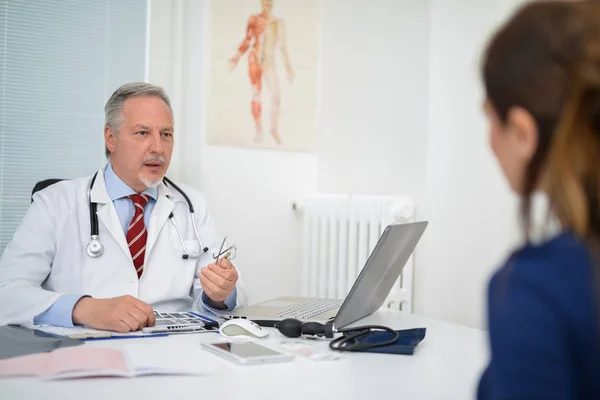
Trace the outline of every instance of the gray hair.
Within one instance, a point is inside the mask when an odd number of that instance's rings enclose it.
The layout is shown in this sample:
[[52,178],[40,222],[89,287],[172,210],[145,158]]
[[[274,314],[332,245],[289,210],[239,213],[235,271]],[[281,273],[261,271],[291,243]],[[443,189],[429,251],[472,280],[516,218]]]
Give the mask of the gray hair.
[[[169,98],[162,87],[144,82],[131,82],[121,86],[115,91],[107,102],[104,108],[105,114],[105,126],[107,126],[116,133],[120,129],[122,122],[122,113],[125,101],[130,98],[135,96],[158,97],[166,103],[172,114],[172,108]],[[107,159],[110,155],[109,151],[106,147],[105,152]]]

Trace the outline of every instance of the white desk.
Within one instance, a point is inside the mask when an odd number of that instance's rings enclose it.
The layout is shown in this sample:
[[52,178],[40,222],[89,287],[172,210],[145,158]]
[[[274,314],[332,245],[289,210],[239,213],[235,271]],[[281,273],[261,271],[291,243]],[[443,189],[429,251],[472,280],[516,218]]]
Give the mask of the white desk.
[[[105,399],[217,399],[276,399],[280,400],[295,399],[309,400],[320,399],[426,399],[461,400],[474,398],[479,377],[488,359],[487,340],[485,331],[451,324],[415,315],[407,315],[383,309],[354,325],[379,324],[399,329],[427,327],[426,336],[412,356],[359,353],[342,353],[342,359],[334,361],[313,361],[299,356],[292,362],[266,365],[238,366],[216,356],[211,356],[219,366],[219,373],[207,376],[164,376],[133,378],[100,378],[64,381],[44,381],[27,378],[0,380],[0,399],[74,399],[78,400]],[[217,339],[217,333],[205,333],[155,338],[93,341],[86,344],[93,346],[120,347],[127,343],[135,342],[160,345],[165,343],[196,347],[202,342]],[[273,329],[268,341],[274,345],[286,338]],[[324,340],[321,345],[328,346]]]

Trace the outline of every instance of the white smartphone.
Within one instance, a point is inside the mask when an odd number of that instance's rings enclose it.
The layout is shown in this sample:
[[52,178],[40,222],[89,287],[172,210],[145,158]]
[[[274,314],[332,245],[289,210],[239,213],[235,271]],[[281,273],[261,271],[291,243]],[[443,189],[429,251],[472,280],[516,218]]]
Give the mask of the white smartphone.
[[243,364],[254,364],[290,361],[294,358],[294,355],[283,353],[254,342],[215,342],[213,343],[202,343],[203,348],[236,363]]

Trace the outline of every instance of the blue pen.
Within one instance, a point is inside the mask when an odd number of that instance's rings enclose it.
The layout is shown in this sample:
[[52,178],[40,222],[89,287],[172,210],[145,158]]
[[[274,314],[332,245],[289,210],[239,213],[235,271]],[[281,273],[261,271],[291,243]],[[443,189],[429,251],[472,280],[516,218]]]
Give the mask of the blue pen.
[[189,313],[194,315],[209,322],[215,323],[219,323],[217,321],[207,317],[199,314],[195,312],[190,311]]
[[138,335],[114,335],[108,336],[92,337],[82,338],[79,340],[88,341],[108,340],[117,339],[133,339],[138,338],[161,337],[166,337],[169,335],[165,333],[156,333],[158,334]]

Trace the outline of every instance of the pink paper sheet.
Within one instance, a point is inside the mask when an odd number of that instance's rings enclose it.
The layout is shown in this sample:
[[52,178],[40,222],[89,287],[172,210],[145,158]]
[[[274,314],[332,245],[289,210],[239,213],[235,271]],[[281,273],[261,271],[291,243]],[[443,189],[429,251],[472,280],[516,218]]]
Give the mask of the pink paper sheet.
[[50,353],[42,353],[38,354],[33,354],[0,360],[0,377],[15,376],[37,376],[42,375]]
[[19,376],[30,376],[49,377],[54,375],[77,372],[81,372],[84,376],[105,375],[110,374],[127,376],[130,372],[122,350],[81,346],[60,349],[47,353],[34,354],[0,360],[0,377]]

